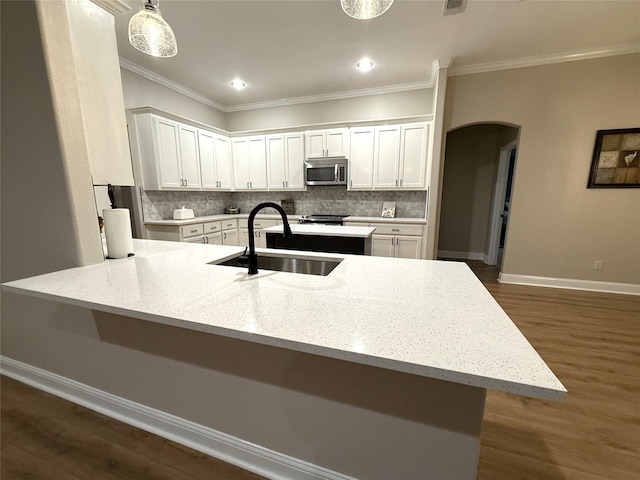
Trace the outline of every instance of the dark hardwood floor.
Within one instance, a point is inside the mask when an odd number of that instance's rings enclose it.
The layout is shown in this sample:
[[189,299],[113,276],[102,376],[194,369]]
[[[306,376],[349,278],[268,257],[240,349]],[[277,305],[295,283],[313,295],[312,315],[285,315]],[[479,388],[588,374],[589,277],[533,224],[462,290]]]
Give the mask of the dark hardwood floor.
[[[469,262],[472,269],[568,389],[570,397],[563,403],[548,402],[496,392],[488,393],[482,437],[478,480],[637,480],[640,476],[640,297],[500,284],[496,280],[498,271],[479,262]],[[0,476],[3,480],[24,479],[197,479],[245,480],[262,478],[207,456],[32,388],[2,376],[1,409],[1,457]]]

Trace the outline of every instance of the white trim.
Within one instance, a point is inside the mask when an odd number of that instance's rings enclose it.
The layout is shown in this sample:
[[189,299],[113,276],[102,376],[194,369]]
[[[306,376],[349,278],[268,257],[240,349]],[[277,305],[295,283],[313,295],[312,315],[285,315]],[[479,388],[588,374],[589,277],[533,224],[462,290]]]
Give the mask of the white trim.
[[498,265],[499,246],[507,185],[511,151],[518,147],[518,140],[514,141],[501,147],[499,155],[498,165],[498,169],[494,185],[494,196],[492,206],[488,252],[487,256],[489,265]]
[[125,13],[131,10],[131,7],[122,1],[120,0],[90,0],[95,4],[99,6],[106,11],[111,14],[115,16]]
[[535,276],[500,273],[498,280],[500,283],[547,287],[601,292],[632,295],[640,295],[640,284],[633,284],[584,280]]
[[469,260],[479,260],[484,262],[488,264],[488,256],[483,252],[472,252],[450,251],[438,250],[437,255],[438,258],[452,259]]
[[265,448],[187,420],[111,394],[78,382],[4,356],[0,356],[0,373],[24,383],[138,428],[160,436],[226,462],[271,479],[286,480],[356,480],[356,479],[298,459]]
[[455,76],[489,72],[502,70],[537,66],[551,64],[613,56],[637,53],[640,53],[640,45],[636,44],[628,44],[630,45],[615,46],[596,50],[578,51],[523,58],[472,65],[456,67],[449,68],[449,76]]
[[119,57],[120,67],[130,71],[141,76],[184,95],[192,98],[204,104],[225,112],[225,107],[218,103],[179,84],[153,72],[123,58],[124,57]]
[[224,107],[224,112],[233,112],[293,105],[351,98],[381,94],[385,94],[431,88],[435,85],[433,81],[419,82],[378,87],[314,95],[306,96],[247,104],[242,104]]

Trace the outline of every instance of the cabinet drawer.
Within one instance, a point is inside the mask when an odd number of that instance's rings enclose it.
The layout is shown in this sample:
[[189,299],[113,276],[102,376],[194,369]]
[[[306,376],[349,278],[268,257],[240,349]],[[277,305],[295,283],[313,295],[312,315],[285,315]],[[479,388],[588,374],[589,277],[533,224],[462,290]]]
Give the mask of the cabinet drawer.
[[193,225],[188,225],[180,227],[181,234],[182,238],[186,238],[204,234],[204,228],[202,224],[195,224]]
[[[270,219],[266,219],[254,218],[254,229],[256,230],[270,227],[275,226],[281,222],[281,220]],[[248,228],[248,219],[239,219],[239,228]]]
[[423,225],[401,224],[393,224],[371,223],[370,226],[376,228],[374,234],[393,235],[408,235],[423,236]]
[[205,234],[217,232],[221,231],[222,226],[222,222],[211,222],[204,224],[204,232]]
[[228,230],[237,228],[237,222],[234,218],[234,220],[228,220],[222,221],[222,230]]

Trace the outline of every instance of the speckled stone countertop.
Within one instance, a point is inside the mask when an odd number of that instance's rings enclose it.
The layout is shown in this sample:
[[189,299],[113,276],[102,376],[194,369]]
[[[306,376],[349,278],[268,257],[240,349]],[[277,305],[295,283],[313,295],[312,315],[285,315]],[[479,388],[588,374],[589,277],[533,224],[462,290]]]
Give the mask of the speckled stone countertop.
[[[303,252],[299,256],[344,259],[329,275],[322,276],[266,271],[250,276],[241,268],[208,264],[232,257],[243,251],[243,247],[221,246],[145,240],[134,240],[135,256],[9,282],[3,285],[4,290],[145,320],[309,353],[473,386],[550,400],[562,400],[566,395],[565,388],[465,263]],[[292,251],[268,250],[290,256]]]

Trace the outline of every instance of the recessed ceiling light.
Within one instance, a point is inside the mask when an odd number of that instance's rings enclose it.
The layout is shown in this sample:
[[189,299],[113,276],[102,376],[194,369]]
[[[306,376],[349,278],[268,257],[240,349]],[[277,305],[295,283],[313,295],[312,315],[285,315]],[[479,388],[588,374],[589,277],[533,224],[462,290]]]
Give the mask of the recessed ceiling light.
[[246,83],[244,81],[240,80],[233,80],[233,81],[229,83],[236,89],[240,90],[246,87]]
[[361,60],[356,64],[356,67],[360,70],[364,72],[368,71],[373,68],[374,64],[371,60],[370,60],[366,58]]

